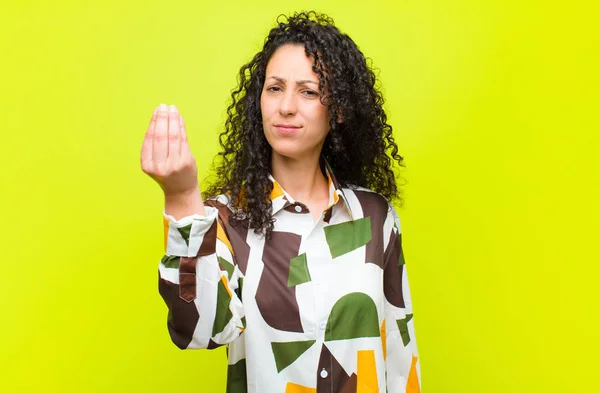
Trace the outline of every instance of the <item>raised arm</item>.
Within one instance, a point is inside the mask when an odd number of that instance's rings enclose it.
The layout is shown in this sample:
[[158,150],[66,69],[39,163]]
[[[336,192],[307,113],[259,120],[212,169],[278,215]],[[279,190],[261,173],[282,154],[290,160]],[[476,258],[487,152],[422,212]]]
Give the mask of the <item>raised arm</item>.
[[214,348],[220,345],[230,343],[244,331],[244,317],[239,288],[242,277],[241,272],[236,268],[232,249],[218,245],[228,243],[225,231],[221,230],[217,239],[217,229],[221,224],[218,219],[218,209],[203,204],[198,183],[196,163],[188,144],[186,129],[182,117],[174,106],[168,108],[163,103],[154,113],[143,143],[141,155],[142,170],[158,183],[165,195],[165,208],[163,215],[165,234],[165,254],[159,263],[159,291],[168,308],[168,329],[172,340],[180,349]]

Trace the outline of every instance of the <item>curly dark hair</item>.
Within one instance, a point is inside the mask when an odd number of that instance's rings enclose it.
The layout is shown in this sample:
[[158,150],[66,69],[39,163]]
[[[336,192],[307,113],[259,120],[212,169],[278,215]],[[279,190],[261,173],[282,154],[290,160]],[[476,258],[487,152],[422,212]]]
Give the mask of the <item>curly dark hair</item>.
[[360,186],[372,189],[390,200],[397,199],[402,203],[395,173],[392,169],[392,159],[404,167],[383,107],[384,99],[377,86],[376,76],[363,54],[349,36],[340,32],[329,16],[311,11],[295,13],[291,16],[280,15],[277,19],[277,26],[270,30],[263,47],[250,62],[241,67],[238,77],[238,87],[231,92],[232,103],[228,106],[224,131],[218,136],[223,149],[215,158],[213,178],[207,180],[208,186],[204,192],[204,197],[212,197],[228,193],[234,212],[229,222],[240,222],[257,233],[269,236],[273,228],[270,194],[274,186],[268,177],[271,172],[271,148],[264,134],[260,102],[268,62],[276,50],[284,44],[304,45],[306,55],[313,58],[313,71],[319,75],[320,98],[332,116],[330,123],[330,130],[325,140],[321,154],[330,165],[340,185],[345,187]]

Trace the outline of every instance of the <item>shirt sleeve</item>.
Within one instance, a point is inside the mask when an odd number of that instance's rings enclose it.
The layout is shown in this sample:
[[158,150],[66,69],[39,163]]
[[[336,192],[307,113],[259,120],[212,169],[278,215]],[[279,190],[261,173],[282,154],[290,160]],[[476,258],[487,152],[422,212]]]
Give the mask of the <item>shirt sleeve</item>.
[[389,393],[417,393],[421,391],[420,363],[416,341],[412,302],[410,292],[407,271],[402,248],[402,236],[399,217],[391,204],[387,220],[391,227],[390,236],[384,254],[384,293],[385,297],[384,306],[385,310],[386,342],[384,355],[386,360],[386,372],[387,388]]
[[159,263],[159,292],[168,308],[167,327],[172,340],[180,349],[212,349],[232,342],[244,331],[245,321],[241,295],[242,274],[236,266],[232,250],[220,219],[218,209],[205,205],[206,216],[195,214],[177,220],[163,211],[163,217],[165,237],[165,254]]

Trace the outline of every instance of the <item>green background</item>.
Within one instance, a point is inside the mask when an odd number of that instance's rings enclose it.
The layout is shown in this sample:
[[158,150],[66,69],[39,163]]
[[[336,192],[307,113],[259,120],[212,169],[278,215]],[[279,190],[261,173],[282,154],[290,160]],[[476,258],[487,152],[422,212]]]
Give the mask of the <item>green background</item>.
[[188,1],[18,2],[0,5],[0,71],[2,251],[0,294],[0,392],[156,392],[175,391],[224,392],[226,362],[224,351],[179,351],[170,341],[166,327],[167,310],[157,291],[157,266],[163,254],[162,195],[157,185],[141,171],[139,157],[143,136],[154,108],[161,103],[177,105],[186,120],[191,147],[203,179],[217,150],[217,134],[223,124],[226,104],[239,69],[259,48],[278,14],[307,8],[328,12],[378,68],[390,121],[406,163],[405,206],[399,210],[403,225],[403,240],[411,284],[424,391],[428,393],[478,392],[600,392],[598,377],[598,204],[598,48],[600,44],[593,2],[503,1],[423,1],[355,2],[343,0],[286,3],[281,1]]

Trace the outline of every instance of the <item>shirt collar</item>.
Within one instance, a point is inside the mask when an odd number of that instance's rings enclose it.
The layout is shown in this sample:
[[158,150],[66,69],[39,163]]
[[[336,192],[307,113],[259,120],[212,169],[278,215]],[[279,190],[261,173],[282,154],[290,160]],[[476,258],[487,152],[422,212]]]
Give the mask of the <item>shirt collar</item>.
[[[325,158],[322,157],[321,164],[324,169],[327,176],[329,189],[329,199],[327,208],[324,210],[328,210],[340,202],[345,206],[351,219],[354,221],[351,208],[345,196],[342,188],[336,179],[336,178],[330,165]],[[274,215],[282,209],[296,202],[281,186],[270,173],[269,178],[273,184],[273,189],[270,195],[270,198],[272,202],[272,214]]]

